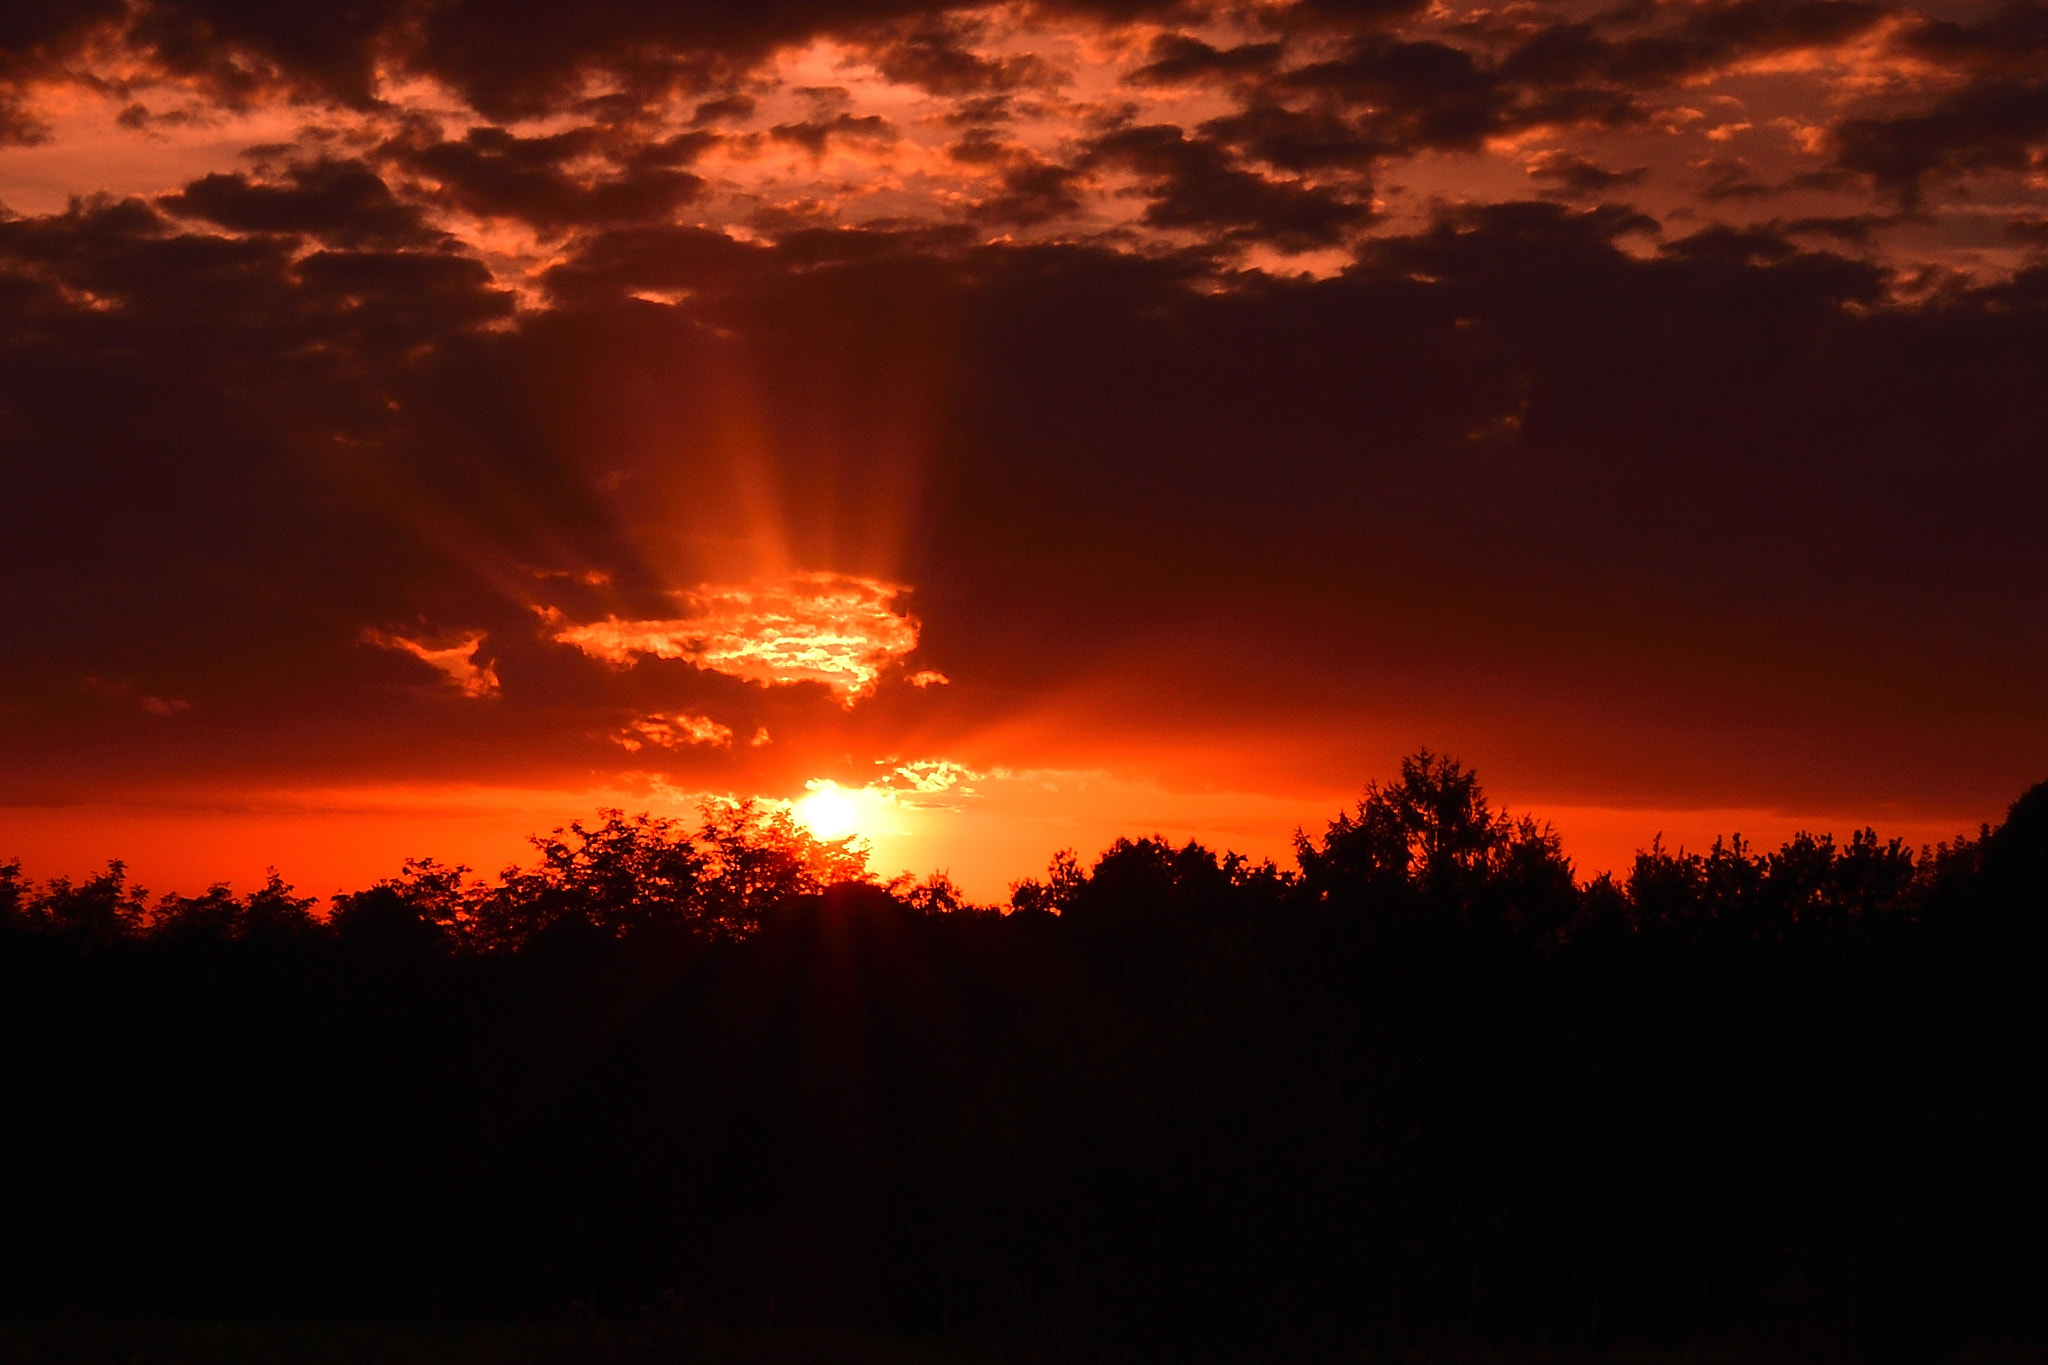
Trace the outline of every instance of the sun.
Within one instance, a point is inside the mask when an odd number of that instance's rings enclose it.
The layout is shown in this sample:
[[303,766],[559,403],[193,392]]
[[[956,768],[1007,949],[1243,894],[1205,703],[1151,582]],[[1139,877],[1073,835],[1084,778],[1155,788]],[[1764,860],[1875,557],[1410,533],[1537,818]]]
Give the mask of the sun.
[[836,839],[855,832],[859,824],[860,809],[852,795],[827,779],[809,783],[809,794],[797,801],[792,809],[795,816],[816,838],[828,840]]

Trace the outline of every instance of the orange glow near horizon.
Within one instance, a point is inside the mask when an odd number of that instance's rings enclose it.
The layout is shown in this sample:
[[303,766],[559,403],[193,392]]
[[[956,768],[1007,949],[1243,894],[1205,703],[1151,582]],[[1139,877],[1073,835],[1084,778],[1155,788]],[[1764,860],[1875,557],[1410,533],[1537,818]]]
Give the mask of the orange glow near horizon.
[[[303,893],[325,898],[394,875],[407,857],[430,856],[491,874],[532,859],[528,838],[610,806],[674,817],[691,827],[707,794],[686,792],[657,784],[576,790],[444,787],[252,793],[245,799],[0,809],[0,864],[19,857],[29,878],[91,876],[117,856],[149,892],[191,894],[222,880],[244,889],[259,885],[271,865]],[[946,871],[974,901],[1003,904],[1013,881],[1041,874],[1054,851],[1073,847],[1086,867],[1117,837],[1161,836],[1240,852],[1290,869],[1295,829],[1314,834],[1358,796],[1177,789],[1101,771],[1034,770],[975,775],[973,782],[957,780],[958,767],[932,766],[858,789],[816,779],[790,804],[797,818],[820,839],[856,834],[871,848],[871,869],[878,877]],[[1553,823],[1583,882],[1607,870],[1624,877],[1635,854],[1661,835],[1666,848],[1704,850],[1718,837],[1739,832],[1755,847],[1771,849],[1801,829],[1845,837],[1867,824],[1916,848],[1975,831],[1981,817],[1910,815],[1892,820],[1855,813],[1726,808],[1692,810],[1532,804],[1494,791],[1495,806]]]

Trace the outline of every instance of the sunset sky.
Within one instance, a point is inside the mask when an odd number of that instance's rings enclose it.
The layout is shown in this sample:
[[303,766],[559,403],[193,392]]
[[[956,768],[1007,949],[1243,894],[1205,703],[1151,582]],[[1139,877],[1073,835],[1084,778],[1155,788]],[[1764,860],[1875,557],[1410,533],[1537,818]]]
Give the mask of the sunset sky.
[[1624,866],[1635,847],[1870,825],[1921,843],[1994,821],[2048,759],[2048,5],[1796,0],[919,5],[901,0],[369,0],[312,7],[216,0],[68,0],[0,16],[0,861],[76,876],[118,856],[158,892],[279,870],[309,894],[363,886],[421,852],[495,871],[535,832],[608,806],[687,815],[704,796],[844,791],[883,873],[944,867],[986,899],[1063,848],[1156,831],[1277,857],[1420,746],[1462,757],[1499,803],[1553,820],[1583,875]]

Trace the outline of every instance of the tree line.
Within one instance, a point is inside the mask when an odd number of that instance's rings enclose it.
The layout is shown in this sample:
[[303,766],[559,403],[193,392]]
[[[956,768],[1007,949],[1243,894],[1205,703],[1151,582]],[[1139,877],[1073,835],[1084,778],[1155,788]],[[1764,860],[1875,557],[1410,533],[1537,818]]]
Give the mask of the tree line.
[[774,806],[715,805],[697,825],[614,811],[535,840],[535,860],[490,882],[425,858],[320,914],[286,884],[148,899],[121,872],[37,884],[0,865],[0,1158],[0,1307],[16,1311],[679,1316],[696,1322],[859,1324],[1059,1358],[1341,1358],[1450,1338],[1594,1350],[1627,1340],[1760,1343],[1872,1355],[2041,1336],[2048,1101],[2048,783],[2023,795],[1999,827],[1920,851],[1870,833],[1641,852],[1624,874],[1581,882],[1547,826],[1493,810],[1470,769],[1425,752],[1297,846],[1291,868],[1156,837],[1119,840],[1089,865],[1065,851],[997,907],[970,905],[943,875],[879,883],[856,840],[817,840]]

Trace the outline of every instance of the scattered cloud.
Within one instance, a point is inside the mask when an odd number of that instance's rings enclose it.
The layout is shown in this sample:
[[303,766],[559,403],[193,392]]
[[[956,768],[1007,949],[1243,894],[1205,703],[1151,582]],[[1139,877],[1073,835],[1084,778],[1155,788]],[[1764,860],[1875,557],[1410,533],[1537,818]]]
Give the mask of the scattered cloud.
[[442,638],[420,640],[372,628],[365,628],[360,636],[364,641],[382,648],[410,654],[441,674],[446,684],[468,697],[481,698],[497,696],[501,689],[500,679],[491,663],[479,660],[478,653],[487,632],[473,631],[450,640]]
[[84,680],[86,687],[99,695],[134,704],[148,714],[160,717],[172,717],[192,710],[192,704],[186,700],[159,697],[140,691],[129,683],[107,681],[97,676],[89,675]]
[[965,784],[983,780],[987,775],[952,760],[927,759],[898,764],[885,776],[869,784],[876,789],[895,793],[928,796],[956,789],[967,795],[972,791]]
[[1559,150],[1547,150],[1532,156],[1525,169],[1531,178],[1556,182],[1559,192],[1572,196],[1592,196],[1639,184],[1649,172],[1646,166],[1623,171],[1610,170],[1585,157]]
[[616,743],[631,752],[638,752],[646,743],[670,749],[686,746],[730,747],[734,734],[731,728],[702,715],[654,713],[637,718],[614,737]]

